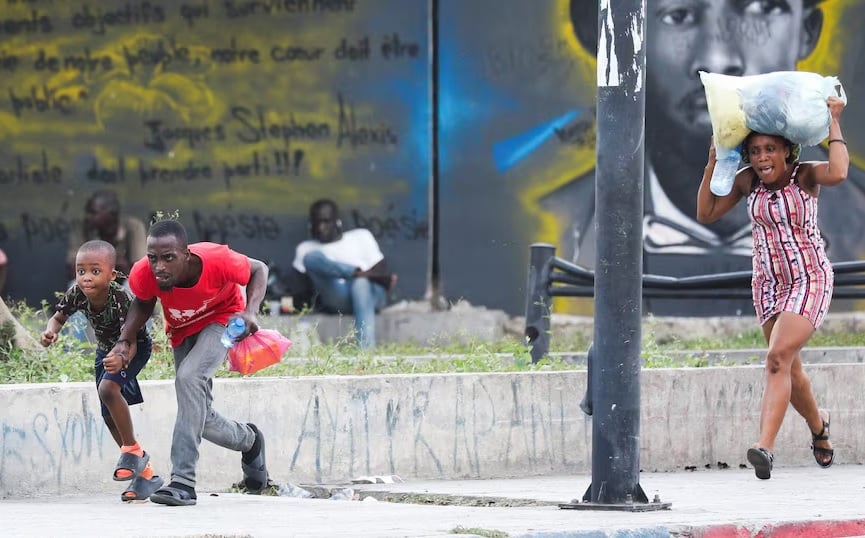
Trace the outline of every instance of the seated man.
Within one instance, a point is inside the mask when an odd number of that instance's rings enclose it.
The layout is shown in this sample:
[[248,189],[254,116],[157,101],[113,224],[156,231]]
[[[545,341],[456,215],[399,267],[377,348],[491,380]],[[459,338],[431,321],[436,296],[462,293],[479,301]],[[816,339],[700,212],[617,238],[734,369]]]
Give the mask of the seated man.
[[296,270],[309,276],[315,290],[316,303],[321,310],[330,313],[355,314],[355,332],[360,348],[369,349],[375,347],[375,313],[386,304],[387,293],[396,281],[396,275],[387,272],[384,257],[374,236],[367,229],[356,229],[343,232],[337,204],[331,200],[321,199],[311,205],[309,215],[309,227],[312,238],[297,245],[293,266]]
[[135,217],[120,214],[120,204],[117,194],[111,190],[100,190],[93,193],[87,200],[84,208],[85,214],[81,226],[70,230],[67,257],[68,278],[75,279],[74,267],[78,248],[87,241],[97,239],[105,241],[114,246],[117,254],[116,268],[119,274],[117,282],[124,284],[133,264],[146,255],[146,229],[144,223]]
[[[128,275],[134,263],[146,256],[146,229],[144,223],[138,218],[128,215],[121,215],[120,202],[115,191],[107,189],[94,191],[86,202],[84,208],[84,216],[80,225],[70,229],[66,259],[66,265],[68,282],[67,289],[75,285],[76,258],[79,247],[91,240],[103,240],[115,247],[116,255],[115,267],[117,271],[116,282],[125,287]],[[94,343],[96,339],[90,324],[81,312],[75,312],[66,323],[64,330],[72,333],[77,340]]]

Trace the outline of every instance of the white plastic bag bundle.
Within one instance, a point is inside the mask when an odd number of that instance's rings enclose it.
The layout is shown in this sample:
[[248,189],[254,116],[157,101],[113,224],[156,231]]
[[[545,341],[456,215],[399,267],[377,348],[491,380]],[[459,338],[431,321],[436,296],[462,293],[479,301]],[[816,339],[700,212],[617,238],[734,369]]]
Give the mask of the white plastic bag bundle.
[[781,71],[764,74],[738,77],[713,73],[699,72],[704,87],[717,150],[732,149],[742,142],[750,131],[782,136],[794,143],[809,146],[818,144],[828,136],[830,116],[826,102],[830,96],[840,97],[846,104],[847,98],[842,86],[837,77],[799,71]]
[[738,146],[750,132],[747,126],[747,120],[741,105],[740,91],[745,82],[747,77],[736,77],[704,72],[700,71],[700,77],[704,86],[709,114],[712,123],[714,143],[719,156]]
[[840,82],[836,77],[797,71],[781,71],[759,75],[737,77],[713,73],[699,72],[705,90],[708,109],[713,129],[714,142],[719,161],[726,160],[729,164],[715,168],[710,185],[716,195],[727,195],[732,187],[736,165],[732,164],[737,148],[751,131],[782,136],[794,143],[809,146],[818,144],[828,136],[830,116],[826,101],[831,96],[839,97],[847,104],[846,95]]
[[833,76],[824,76],[807,72],[776,72],[747,78],[754,79],[743,86],[740,93],[742,108],[750,130],[762,133],[783,136],[795,144],[810,146],[817,145],[828,136],[831,117],[826,102],[829,97],[840,97],[846,104],[846,95],[839,80]]

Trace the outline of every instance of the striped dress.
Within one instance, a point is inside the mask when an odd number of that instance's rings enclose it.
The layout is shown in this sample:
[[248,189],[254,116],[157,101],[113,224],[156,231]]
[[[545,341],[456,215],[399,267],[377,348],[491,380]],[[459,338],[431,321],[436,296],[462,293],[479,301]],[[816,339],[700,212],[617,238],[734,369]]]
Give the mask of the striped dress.
[[752,224],[753,256],[752,294],[758,321],[761,326],[773,316],[784,311],[793,312],[809,319],[816,329],[820,326],[829,307],[834,283],[834,272],[825,252],[823,239],[818,227],[818,199],[800,188],[796,176],[799,166],[793,170],[791,182],[780,190],[770,191],[758,180],[748,199],[748,208]]

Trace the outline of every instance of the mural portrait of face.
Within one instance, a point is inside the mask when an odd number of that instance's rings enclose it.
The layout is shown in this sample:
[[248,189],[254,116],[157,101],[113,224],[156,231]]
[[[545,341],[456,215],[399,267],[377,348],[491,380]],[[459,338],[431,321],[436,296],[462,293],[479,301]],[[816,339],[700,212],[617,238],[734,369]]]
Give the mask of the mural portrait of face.
[[[682,2],[678,0],[648,0],[651,5],[646,22],[647,42],[647,78],[646,82],[647,150],[661,186],[676,208],[693,218],[699,173],[705,162],[703,150],[712,131],[704,91],[698,72],[703,71],[738,76],[792,70],[813,51],[820,34],[822,14],[813,1],[789,0],[765,1],[717,0],[706,2]],[[747,220],[739,213],[720,223],[712,230],[722,236],[734,235]]]
[[796,69],[797,62],[808,56],[815,46],[820,33],[822,16],[820,10],[805,6],[802,0],[779,0],[774,2],[730,0],[684,3],[678,0],[650,0],[651,8],[646,19],[647,43],[647,98],[651,98],[652,106],[647,106],[647,114],[652,114],[651,124],[677,130],[687,137],[692,136],[700,137],[702,144],[711,128],[706,107],[703,88],[698,75],[699,71],[738,76]]
[[[705,226],[695,221],[697,192],[706,162],[706,150],[712,131],[700,70],[740,77],[800,69],[804,61],[824,74],[837,73],[844,51],[852,47],[850,35],[836,31],[831,35],[826,35],[826,9],[837,27],[846,10],[858,10],[857,4],[826,0],[647,0],[645,25],[646,87],[644,198],[644,272],[680,276],[750,269],[752,246],[749,218],[743,203],[717,221]],[[569,225],[560,233],[563,254],[586,266],[594,265],[594,207],[592,201],[593,173],[588,173],[546,195],[541,204]],[[821,192],[821,205],[820,226],[833,261],[860,259],[865,251],[865,243],[838,220],[838,212],[859,214],[865,205],[865,181],[861,170],[852,168],[846,182],[837,188]],[[590,54],[597,54],[598,4],[591,0],[568,0],[571,27],[579,45]],[[718,304],[692,308],[666,301],[654,301],[649,310],[657,314],[720,310]],[[802,160],[826,160],[825,148],[813,147],[806,150]],[[834,47],[824,49],[815,63],[814,53],[820,43],[830,38]],[[726,310],[748,312],[748,301],[734,302]],[[858,127],[850,124],[850,133],[857,133]]]
[[[525,246],[537,241],[555,245],[557,256],[593,268],[596,252],[595,164],[599,150],[614,158],[619,147],[596,148],[597,132],[606,126],[597,109],[597,55],[599,7],[616,6],[616,1],[580,0],[440,0],[439,60],[439,161],[441,261],[449,292],[516,311],[524,307],[524,296],[504,294],[496,281],[483,276],[496,273],[502,281],[517,283],[525,278]],[[862,172],[865,125],[862,56],[865,44],[857,35],[865,4],[857,0],[646,0],[643,39],[646,55],[645,86],[643,272],[671,276],[688,276],[751,269],[752,243],[749,218],[744,203],[708,226],[695,221],[697,192],[706,163],[711,127],[699,70],[737,75],[757,75],[777,71],[802,70],[840,78],[850,100],[841,121],[853,164],[844,184],[820,192],[820,226],[832,261],[859,259],[865,254],[865,235],[850,232],[840,217],[865,220],[865,179]],[[678,301],[665,311],[654,298],[645,310],[660,315],[753,313],[750,298],[725,307],[714,301]],[[554,304],[557,312],[592,313],[591,299],[568,298]],[[826,145],[803,148],[802,160],[826,160]],[[475,272],[463,271],[466,256],[483,250]]]
[[[698,72],[704,71],[735,76],[754,75],[776,71],[796,70],[797,64],[813,51],[821,34],[823,15],[817,6],[821,0],[647,0],[646,37],[646,150],[660,186],[675,208],[692,219],[701,169],[705,164],[705,147],[712,131],[703,87]],[[592,0],[571,0],[571,19],[577,38],[585,48],[594,51],[597,45],[596,2]],[[740,212],[714,225],[714,231],[722,236],[736,234],[747,218]]]

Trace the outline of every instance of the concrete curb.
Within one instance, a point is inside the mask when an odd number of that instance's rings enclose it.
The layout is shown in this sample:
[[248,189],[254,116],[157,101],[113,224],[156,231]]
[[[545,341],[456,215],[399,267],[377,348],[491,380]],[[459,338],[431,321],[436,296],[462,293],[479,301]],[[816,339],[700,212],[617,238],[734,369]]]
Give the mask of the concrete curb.
[[[433,347],[444,342],[478,342],[499,340],[507,335],[522,340],[525,329],[525,318],[521,316],[509,317],[505,312],[472,305],[462,301],[443,311],[433,311],[426,302],[402,302],[384,309],[376,317],[377,342],[410,342]],[[717,317],[644,317],[642,325],[642,333],[660,344],[681,339],[685,334],[690,338],[718,338],[759,330],[756,319],[753,315]],[[298,343],[332,342],[349,339],[353,329],[353,316],[306,314],[295,315],[261,316],[262,326],[279,330]],[[587,341],[593,340],[594,320],[591,316],[553,314],[551,318],[551,340],[556,341],[571,341],[577,335]],[[820,332],[865,332],[865,313],[861,312],[828,313]]]
[[[699,363],[699,366],[719,366],[762,365],[766,352],[766,348],[746,348],[744,349],[710,350],[676,350],[664,351],[663,360],[669,360],[671,364],[680,363],[684,365],[690,362]],[[865,362],[865,347],[813,347],[803,349],[801,355],[804,364],[855,364]],[[587,353],[554,352],[549,355],[555,358],[560,358],[570,364],[579,365],[586,365]]]
[[[445,502],[389,502],[369,496],[361,485],[353,488],[352,499],[301,498],[294,496],[265,496],[199,491],[199,505],[189,508],[174,508],[148,503],[122,504],[117,499],[123,485],[115,483],[92,495],[18,497],[0,502],[0,518],[5,536],[64,536],[85,538],[116,535],[118,516],[123,522],[124,536],[219,537],[255,536],[259,538],[355,536],[359,538],[407,537],[426,538],[453,536],[459,530],[461,536],[508,536],[512,538],[622,538],[641,537],[712,538],[768,538],[865,536],[865,514],[859,502],[865,477],[863,465],[835,465],[832,469],[802,468],[779,468],[770,481],[760,481],[747,469],[695,472],[641,473],[640,482],[647,491],[658,492],[672,505],[669,510],[630,512],[602,510],[561,510],[549,501],[565,502],[591,482],[589,475],[565,475],[506,479],[410,481],[386,485],[394,493],[410,492],[438,497],[445,496],[536,500],[538,504],[506,506],[498,503],[452,504]],[[377,491],[383,484],[368,484]]]
[[829,537],[852,537],[865,535],[865,519],[835,521],[794,521],[783,523],[773,523],[758,527],[745,524],[737,524],[717,525],[691,528],[685,527],[670,529],[670,536],[686,538],[743,538],[747,537],[772,538]]
[[848,537],[865,536],[865,519],[855,519],[853,520],[823,521],[795,521],[775,523],[758,526],[743,524],[727,524],[700,526],[665,526],[646,527],[608,531],[599,530],[567,532],[544,532],[513,535],[511,538],[678,538],[757,538]]

